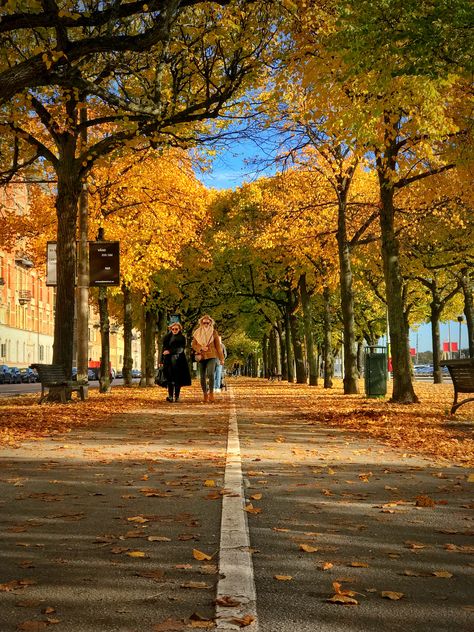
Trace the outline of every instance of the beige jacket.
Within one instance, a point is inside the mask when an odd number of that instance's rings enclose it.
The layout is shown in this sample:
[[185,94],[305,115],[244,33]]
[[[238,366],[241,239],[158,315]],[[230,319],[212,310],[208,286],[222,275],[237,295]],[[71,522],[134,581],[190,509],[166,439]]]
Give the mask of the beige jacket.
[[214,328],[213,337],[210,343],[207,351],[203,351],[200,345],[193,336],[192,343],[192,348],[195,352],[201,354],[201,359],[206,360],[204,359],[218,358],[223,364],[224,360],[224,356],[222,350],[222,348],[217,331]]

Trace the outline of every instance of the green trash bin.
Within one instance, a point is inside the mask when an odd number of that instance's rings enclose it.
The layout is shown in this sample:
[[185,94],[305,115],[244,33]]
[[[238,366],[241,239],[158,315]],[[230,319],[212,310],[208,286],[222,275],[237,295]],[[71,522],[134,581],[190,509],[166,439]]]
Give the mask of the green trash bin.
[[387,351],[385,346],[368,346],[365,350],[365,392],[367,397],[385,397],[387,390]]

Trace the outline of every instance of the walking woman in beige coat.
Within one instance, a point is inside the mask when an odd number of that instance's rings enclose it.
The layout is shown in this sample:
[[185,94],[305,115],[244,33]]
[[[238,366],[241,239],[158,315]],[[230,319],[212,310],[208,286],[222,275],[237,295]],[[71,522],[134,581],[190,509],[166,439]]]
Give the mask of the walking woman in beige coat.
[[201,386],[205,402],[214,402],[214,375],[217,362],[224,366],[224,358],[218,332],[215,328],[215,322],[210,316],[206,314],[199,319],[198,326],[193,334],[192,347],[195,353],[195,359],[199,363]]

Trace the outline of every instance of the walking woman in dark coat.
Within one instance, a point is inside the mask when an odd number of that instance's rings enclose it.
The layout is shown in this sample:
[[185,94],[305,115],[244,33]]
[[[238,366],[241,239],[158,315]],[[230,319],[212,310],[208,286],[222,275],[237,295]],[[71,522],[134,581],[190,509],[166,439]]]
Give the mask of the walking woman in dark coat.
[[169,402],[178,402],[180,394],[181,387],[191,385],[191,378],[188,363],[185,354],[186,339],[182,332],[182,327],[180,323],[172,323],[169,327],[169,332],[164,336],[163,343],[162,360],[164,375],[168,384],[168,397],[165,399]]

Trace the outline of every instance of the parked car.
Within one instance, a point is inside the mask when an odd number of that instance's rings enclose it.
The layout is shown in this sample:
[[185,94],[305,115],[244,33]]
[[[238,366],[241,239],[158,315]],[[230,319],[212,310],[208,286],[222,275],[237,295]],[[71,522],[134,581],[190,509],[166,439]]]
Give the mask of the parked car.
[[415,376],[432,376],[433,374],[433,366],[431,365],[415,365],[413,371]]
[[25,368],[20,368],[21,379],[23,383],[33,383],[38,381],[38,376],[37,372],[33,369],[29,367]]
[[[96,378],[95,373],[92,368],[91,370],[89,367],[88,372],[88,381],[95,380]],[[72,380],[77,380],[77,368],[75,367],[73,367],[72,372]]]
[[19,368],[17,367],[12,367],[10,368],[11,374],[11,383],[18,384],[22,383],[22,376]]
[[8,384],[12,383],[12,376],[10,368],[6,365],[0,365],[0,384]]
[[132,378],[141,378],[141,371],[138,369],[133,369],[132,368],[131,373]]

